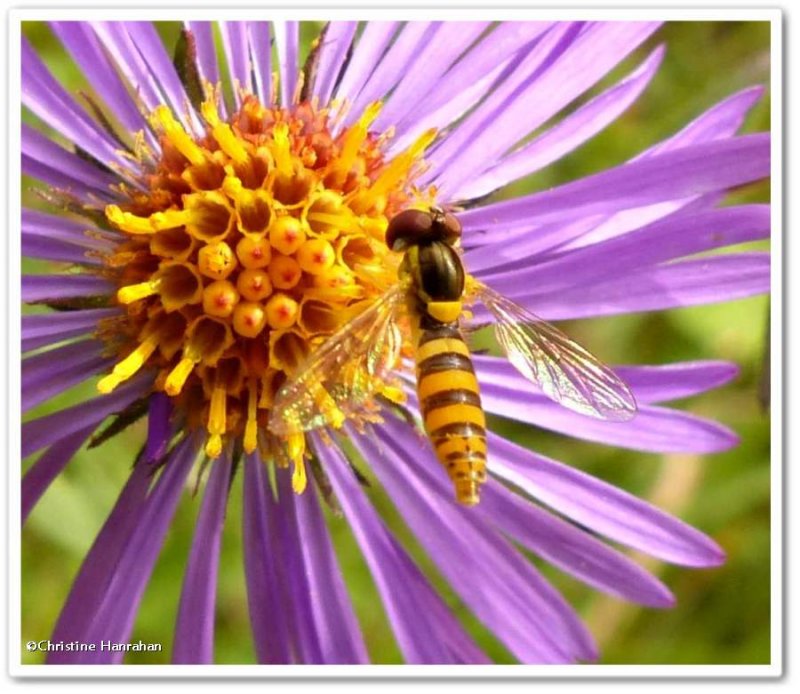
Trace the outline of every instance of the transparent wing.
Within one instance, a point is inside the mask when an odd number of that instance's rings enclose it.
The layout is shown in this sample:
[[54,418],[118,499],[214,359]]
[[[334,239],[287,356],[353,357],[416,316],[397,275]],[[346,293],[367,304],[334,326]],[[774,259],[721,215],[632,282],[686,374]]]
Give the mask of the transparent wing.
[[347,416],[360,411],[366,401],[373,395],[398,361],[403,338],[395,321],[406,291],[400,284],[385,293],[358,316],[341,327],[319,347],[278,392],[274,401],[269,428],[276,434],[287,435],[330,425],[339,428]]
[[556,328],[483,284],[475,282],[474,289],[477,296],[496,319],[495,334],[511,363],[527,378],[539,386],[547,397],[564,406],[582,414],[613,421],[627,421],[635,415],[637,407],[634,397],[626,384],[607,366]]

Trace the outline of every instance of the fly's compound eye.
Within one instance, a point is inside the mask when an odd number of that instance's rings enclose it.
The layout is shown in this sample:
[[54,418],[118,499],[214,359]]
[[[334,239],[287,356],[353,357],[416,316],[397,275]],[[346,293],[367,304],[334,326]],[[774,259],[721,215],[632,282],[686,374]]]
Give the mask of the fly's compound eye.
[[461,222],[451,213],[438,206],[435,205],[430,207],[431,216],[433,220],[433,224],[432,237],[436,240],[442,241],[451,246],[456,245],[460,240],[462,233]]
[[433,219],[430,213],[415,209],[408,209],[393,217],[388,226],[385,238],[387,246],[394,251],[402,251],[409,247],[430,239],[433,227]]
[[452,214],[448,212],[443,215],[443,219],[441,225],[444,241],[450,245],[454,244],[460,240],[462,233],[462,227],[460,221]]

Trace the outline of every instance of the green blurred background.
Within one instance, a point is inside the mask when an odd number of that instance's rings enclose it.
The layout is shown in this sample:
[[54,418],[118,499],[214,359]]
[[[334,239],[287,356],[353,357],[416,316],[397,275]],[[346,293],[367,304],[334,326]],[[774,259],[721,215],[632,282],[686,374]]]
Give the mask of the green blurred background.
[[[689,570],[638,557],[675,592],[678,607],[665,611],[644,609],[601,594],[536,561],[582,615],[599,642],[602,663],[663,664],[756,664],[770,661],[770,418],[757,397],[762,385],[769,304],[765,296],[725,304],[565,323],[565,331],[611,363],[661,363],[697,359],[727,359],[741,365],[741,376],[729,386],[678,405],[717,420],[736,430],[743,440],[735,450],[712,456],[662,456],[618,450],[496,420],[496,428],[518,441],[652,501],[713,536],[727,552],[728,563],[713,570]],[[595,88],[593,94],[630,70],[654,45],[663,42],[669,47],[661,69],[642,97],[619,120],[585,146],[505,193],[511,195],[542,189],[619,163],[677,130],[712,105],[737,90],[755,84],[767,85],[767,92],[748,118],[745,131],[769,130],[769,24],[676,22],[669,24]],[[22,640],[48,638],[79,565],[117,497],[145,431],[139,424],[99,448],[80,452],[33,510],[22,536]],[[168,663],[181,584],[200,498],[186,493],[143,600],[131,640],[164,643],[162,654],[131,654],[126,663]],[[241,479],[239,475],[231,492],[220,565],[215,659],[221,663],[253,663],[254,656],[248,620],[241,551]],[[344,520],[331,518],[330,528],[373,661],[402,662],[369,573]],[[500,663],[514,660],[461,605],[408,534],[391,505],[373,480],[371,496],[478,642]],[[23,31],[57,77],[71,91],[90,88],[45,24],[25,23]],[[91,382],[75,388],[35,410],[30,416],[45,414],[95,394]],[[731,201],[769,202],[767,183],[738,190]],[[171,51],[178,33],[177,24],[163,23],[158,28]],[[303,53],[321,25],[308,22],[303,29]],[[24,180],[23,201],[30,206],[39,204],[29,189],[35,182]],[[42,654],[22,652],[25,664],[43,662]],[[25,261],[26,272],[45,265]],[[24,121],[41,125],[30,113],[24,112]]]

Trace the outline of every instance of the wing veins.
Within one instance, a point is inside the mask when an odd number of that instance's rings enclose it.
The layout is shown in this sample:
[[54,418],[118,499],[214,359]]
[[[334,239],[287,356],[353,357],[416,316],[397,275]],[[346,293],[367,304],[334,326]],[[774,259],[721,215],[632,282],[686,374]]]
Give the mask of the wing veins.
[[500,344],[515,367],[525,376],[539,386],[547,397],[580,413],[609,420],[623,421],[631,418],[636,411],[636,403],[628,387],[613,371],[555,327],[482,284],[477,284],[477,293],[484,304],[495,317],[495,333]]
[[329,425],[337,426],[337,417],[356,414],[375,393],[382,380],[397,363],[402,342],[396,322],[396,314],[405,290],[399,285],[387,292],[361,313],[338,329],[298,368],[297,375],[280,389],[273,404],[273,411],[279,413],[269,426],[275,434],[289,434]]

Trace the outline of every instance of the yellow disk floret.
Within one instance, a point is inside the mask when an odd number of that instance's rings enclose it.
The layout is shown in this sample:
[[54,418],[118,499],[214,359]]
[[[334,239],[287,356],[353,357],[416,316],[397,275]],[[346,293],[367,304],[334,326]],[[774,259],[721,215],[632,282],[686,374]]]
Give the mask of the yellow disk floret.
[[261,269],[245,269],[238,275],[236,287],[240,293],[246,300],[256,302],[264,300],[271,295],[273,290],[271,281],[267,272]]
[[244,237],[238,243],[236,247],[236,255],[243,266],[248,269],[261,269],[269,266],[272,256],[271,246],[266,238],[260,238]]
[[[389,160],[384,153],[389,136],[370,132],[382,105],[371,103],[353,124],[333,135],[327,111],[307,101],[283,109],[262,104],[252,95],[244,96],[238,112],[223,120],[215,100],[219,90],[212,90],[200,110],[207,129],[199,138],[187,132],[169,108],[160,105],[149,117],[160,138],[161,155],[126,201],[105,207],[106,218],[120,239],[116,251],[108,256],[104,273],[117,282],[116,300],[125,312],[122,329],[109,335],[109,346],[119,352],[119,362],[98,383],[98,390],[106,394],[144,369],[154,371],[156,387],[169,395],[187,428],[202,427],[206,433],[205,454],[219,457],[230,441],[238,438],[245,453],[283,450],[282,462],[293,464],[292,486],[299,494],[307,484],[305,468],[306,439],[302,429],[280,438],[269,429],[270,407],[280,386],[295,376],[313,350],[347,318],[362,310],[397,280],[398,259],[383,243],[389,218],[411,203],[412,178],[421,170],[422,156],[434,133],[424,133],[410,148]],[[334,429],[343,426],[347,418],[321,383],[310,397]],[[392,400],[403,397],[396,386],[386,383],[375,389]]]
[[301,269],[311,275],[317,275],[321,274],[332,267],[336,260],[336,253],[331,243],[323,239],[317,238],[312,238],[305,242],[297,249],[296,258]]
[[297,286],[302,277],[302,269],[297,261],[294,257],[280,254],[274,256],[268,268],[268,274],[273,286],[278,289],[285,290],[292,289]]
[[205,287],[203,291],[203,309],[206,314],[224,318],[231,316],[240,299],[239,291],[227,280],[219,280],[213,282]]
[[198,253],[198,268],[201,274],[214,280],[221,280],[225,279],[233,272],[236,267],[237,263],[236,257],[228,244],[224,242],[216,242],[203,246]]
[[277,293],[272,295],[266,305],[266,319],[270,327],[276,329],[285,329],[291,327],[296,322],[299,310],[299,305],[290,295],[282,293]]
[[269,228],[269,242],[271,247],[280,253],[287,256],[295,253],[305,241],[306,235],[300,220],[291,216],[284,216],[276,219]]

